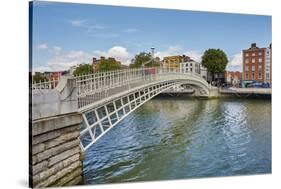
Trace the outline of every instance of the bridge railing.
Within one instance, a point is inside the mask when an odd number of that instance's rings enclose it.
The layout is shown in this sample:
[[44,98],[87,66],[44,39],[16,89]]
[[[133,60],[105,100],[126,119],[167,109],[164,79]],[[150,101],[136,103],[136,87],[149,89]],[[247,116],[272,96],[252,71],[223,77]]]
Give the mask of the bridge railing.
[[36,82],[33,80],[32,79],[31,89],[34,90],[52,89],[53,89],[58,85],[59,81],[59,79],[49,79],[51,80],[47,80]]
[[158,72],[158,68],[135,68],[131,69],[125,69],[113,71],[100,72],[86,75],[78,76],[76,78],[78,90],[78,96],[83,96],[92,94],[93,92],[97,93],[106,90],[126,85],[137,82],[144,81],[154,80]]
[[153,82],[183,79],[188,79],[188,76],[198,83],[201,83],[201,86],[205,86],[205,88],[209,88],[208,83],[202,78],[200,74],[195,73],[191,72],[184,73],[178,67],[173,69],[169,68],[149,67],[151,68],[139,68],[118,70],[114,71],[100,72],[76,77],[76,85],[78,89],[78,107],[81,108],[86,107],[90,105],[94,102],[101,100],[114,95],[121,92],[126,91],[132,88],[135,88],[142,85],[149,84]]
[[[179,80],[180,79],[186,80],[191,79],[206,88],[209,88],[208,83],[202,78],[200,74],[189,72],[185,73],[178,68],[169,68],[151,67],[149,68],[140,68],[124,69],[112,71],[98,72],[96,73],[78,76],[75,77],[75,85],[77,89],[78,107],[79,109],[90,105],[94,102],[101,100],[114,95],[121,92],[125,91],[144,85],[159,81]],[[54,89],[58,84],[59,80],[52,80],[32,84],[32,90]]]

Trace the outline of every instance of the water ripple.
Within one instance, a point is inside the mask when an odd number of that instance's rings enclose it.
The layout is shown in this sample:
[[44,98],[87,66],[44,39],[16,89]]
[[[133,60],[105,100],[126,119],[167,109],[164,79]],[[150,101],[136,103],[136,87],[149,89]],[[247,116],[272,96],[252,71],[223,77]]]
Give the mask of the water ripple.
[[218,100],[156,99],[146,103],[146,104],[125,119],[88,150],[84,162],[84,176],[86,184],[157,180],[201,177],[212,176],[220,176],[265,173],[271,173],[271,101],[263,102],[236,100]]

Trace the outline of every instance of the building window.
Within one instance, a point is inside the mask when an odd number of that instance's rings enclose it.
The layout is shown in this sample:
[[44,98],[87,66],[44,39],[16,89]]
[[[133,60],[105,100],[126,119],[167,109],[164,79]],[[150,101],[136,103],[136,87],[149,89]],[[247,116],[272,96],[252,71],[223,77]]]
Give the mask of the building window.
[[262,58],[259,58],[258,61],[259,62],[261,63],[262,62]]
[[261,56],[262,54],[262,52],[259,52],[258,55]]
[[270,78],[270,77],[269,73],[266,73],[266,79],[269,80]]
[[250,78],[248,77],[248,73],[246,73],[246,79]]
[[249,67],[250,66],[246,66],[245,69],[245,71],[248,71]]
[[259,65],[258,67],[259,71],[262,70],[262,65]]
[[252,63],[255,63],[255,59],[252,59]]
[[256,79],[255,78],[255,74],[256,73],[252,72],[252,80]]
[[247,53],[244,55],[247,57],[250,55]]
[[249,63],[249,59],[248,58],[244,61],[247,63]]
[[252,71],[255,71],[255,66],[253,64],[252,69]]
[[262,75],[261,72],[259,72],[258,77],[260,79],[262,79]]
[[252,56],[255,56],[255,53],[252,53]]

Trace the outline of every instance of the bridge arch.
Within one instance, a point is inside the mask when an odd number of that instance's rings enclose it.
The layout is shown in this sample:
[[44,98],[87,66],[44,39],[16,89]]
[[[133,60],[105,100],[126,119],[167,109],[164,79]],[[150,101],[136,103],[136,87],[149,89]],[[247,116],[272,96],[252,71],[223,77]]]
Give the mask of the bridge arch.
[[195,74],[176,72],[153,72],[146,74],[141,73],[141,79],[142,84],[138,85],[136,84],[140,81],[135,81],[136,85],[129,85],[125,81],[123,85],[118,85],[112,88],[110,87],[110,82],[102,80],[109,85],[105,86],[103,90],[90,92],[86,90],[88,93],[81,95],[79,100],[82,105],[79,109],[83,116],[83,123],[81,127],[80,140],[80,147],[85,151],[98,140],[127,116],[143,104],[152,98],[176,85],[183,84],[195,85],[203,91],[203,96],[208,96],[210,92],[209,84],[200,76]]

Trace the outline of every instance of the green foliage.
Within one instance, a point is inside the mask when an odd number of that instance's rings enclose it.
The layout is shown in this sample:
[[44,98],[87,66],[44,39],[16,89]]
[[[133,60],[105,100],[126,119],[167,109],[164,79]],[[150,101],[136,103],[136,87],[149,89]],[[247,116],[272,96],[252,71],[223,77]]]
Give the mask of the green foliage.
[[113,59],[103,59],[105,60],[101,60],[101,61],[97,66],[97,71],[106,71],[119,69],[121,68],[121,64],[120,64],[116,61]]
[[145,67],[159,67],[160,65],[160,63],[155,61],[156,60],[152,60],[152,61],[146,64],[145,63]]
[[142,64],[150,60],[151,59],[151,55],[150,53],[142,52],[138,54],[137,54],[134,59],[132,64],[130,64],[131,69],[132,68],[135,68],[142,67]]
[[74,73],[73,71],[74,76],[88,74],[93,73],[93,69],[91,65],[89,64],[81,64],[75,69]]
[[208,72],[212,73],[210,74],[220,73],[224,72],[227,64],[228,63],[228,59],[226,55],[223,50],[217,49],[209,49],[205,51],[203,56],[202,57],[202,65],[207,68]]
[[47,80],[47,77],[40,73],[36,73],[33,77],[33,82],[38,83],[38,82],[42,82]]

